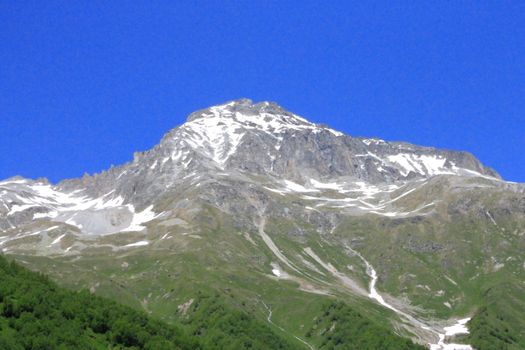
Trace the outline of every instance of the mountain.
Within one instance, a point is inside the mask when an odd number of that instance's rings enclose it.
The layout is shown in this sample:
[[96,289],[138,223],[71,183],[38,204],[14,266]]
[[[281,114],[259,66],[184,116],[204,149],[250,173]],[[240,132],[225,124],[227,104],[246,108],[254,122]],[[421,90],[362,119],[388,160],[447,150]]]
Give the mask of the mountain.
[[[166,134],[157,146],[148,151],[136,154],[131,162],[94,175],[50,184],[46,179],[32,180],[16,177],[0,182],[0,248],[31,268],[48,273],[64,285],[75,288],[86,287],[99,294],[117,299],[171,322],[182,317],[180,309],[196,298],[196,289],[222,295],[231,306],[250,313],[310,348],[330,348],[326,340],[338,332],[336,320],[324,328],[318,323],[328,301],[339,300],[376,322],[433,349],[444,349],[455,341],[488,349],[504,337],[508,346],[525,348],[525,321],[515,319],[513,312],[525,312],[523,295],[525,270],[525,185],[505,182],[495,171],[483,165],[472,154],[375,139],[351,137],[326,126],[313,124],[275,104],[242,99],[192,113],[185,123]],[[503,335],[481,338],[476,330],[492,322],[497,316],[503,318],[496,328],[516,330],[507,340]],[[494,307],[490,297],[505,283],[509,301],[498,300],[500,306]]]

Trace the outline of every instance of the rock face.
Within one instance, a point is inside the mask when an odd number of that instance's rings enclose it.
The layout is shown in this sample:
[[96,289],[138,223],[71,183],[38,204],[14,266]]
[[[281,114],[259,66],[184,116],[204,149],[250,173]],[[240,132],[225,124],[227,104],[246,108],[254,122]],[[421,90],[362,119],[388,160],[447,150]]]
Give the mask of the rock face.
[[[246,98],[195,112],[188,117],[187,122],[166,134],[159,144],[149,151],[136,154],[132,162],[96,175],[64,181],[54,186],[43,180],[37,181],[15,178],[0,183],[0,227],[4,230],[38,219],[50,219],[70,225],[84,233],[93,234],[113,233],[141,229],[140,224],[155,217],[153,207],[167,198],[176,198],[184,192],[196,192],[197,197],[204,195],[209,202],[220,202],[229,197],[228,188],[221,188],[222,179],[230,181],[250,182],[260,187],[262,183],[274,191],[317,192],[324,190],[343,191],[382,192],[381,188],[396,188],[402,183],[426,179],[439,175],[450,175],[483,177],[498,180],[498,174],[483,165],[469,153],[440,150],[403,143],[392,143],[377,139],[354,138],[324,126],[313,124],[273,103],[266,102],[254,103]],[[199,193],[197,186],[210,187],[215,198],[206,190]],[[181,205],[173,201],[172,206]]]
[[[407,184],[442,175],[451,175],[499,180],[499,174],[484,166],[469,153],[443,150],[375,139],[355,138],[323,126],[311,123],[273,103],[266,102],[254,103],[246,98],[194,112],[188,117],[187,122],[166,134],[158,145],[146,152],[136,153],[132,162],[95,175],[64,181],[54,186],[43,180],[34,181],[20,178],[12,178],[0,183],[0,229],[5,230],[38,220],[47,220],[64,223],[74,231],[96,235],[144,229],[141,224],[154,218],[160,203],[175,208],[183,204],[176,200],[183,194],[191,192],[193,199],[201,198],[213,204],[225,203],[233,199],[240,206],[246,206],[238,192],[246,185],[256,186],[259,190],[302,193],[338,192],[348,198],[380,196]],[[364,211],[363,207],[355,206],[355,212]],[[379,209],[371,205],[369,209]]]

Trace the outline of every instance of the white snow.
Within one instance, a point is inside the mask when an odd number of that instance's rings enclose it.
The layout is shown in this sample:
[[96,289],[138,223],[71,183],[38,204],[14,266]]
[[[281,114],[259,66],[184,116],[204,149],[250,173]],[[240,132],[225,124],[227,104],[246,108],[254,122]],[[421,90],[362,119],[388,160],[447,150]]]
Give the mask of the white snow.
[[199,118],[183,125],[183,127],[188,133],[190,137],[184,140],[194,148],[204,150],[204,153],[210,154],[213,160],[222,166],[236,150],[244,135],[241,125],[232,118],[222,118],[222,109],[219,107],[213,107],[210,109],[212,113],[204,118]]
[[125,245],[124,247],[130,247],[145,246],[149,244],[149,242],[147,241],[139,241],[137,242]]
[[363,198],[372,198],[378,193],[382,191],[376,186],[367,183],[362,181],[357,181],[359,182],[355,182],[355,184],[358,188],[353,191],[358,192],[359,192],[363,194]]
[[7,179],[9,180],[0,181],[0,185],[15,184],[20,184],[27,183],[27,180],[23,179],[17,180],[11,180]]
[[406,312],[402,311],[385,301],[376,288],[378,277],[377,273],[371,264],[358,252],[346,245],[347,249],[359,257],[365,264],[367,273],[371,279],[369,285],[369,297],[374,300],[375,300],[381,305],[393,311],[404,318],[408,320],[413,324],[421,328],[437,334],[439,339],[437,344],[429,344],[431,350],[474,350],[470,345],[463,344],[445,343],[446,337],[448,337],[459,334],[465,334],[469,333],[466,323],[471,319],[469,318],[461,319],[452,326],[446,327],[443,329],[445,333],[439,333],[424,323],[415,318]]
[[[450,343],[445,342],[446,338],[458,334],[468,334],[469,332],[466,324],[471,318],[460,319],[454,326],[444,327],[445,334],[439,334],[439,340],[437,344],[429,344],[431,349],[432,350],[473,350],[470,345]],[[377,291],[375,287],[377,280],[377,273],[367,261],[362,258],[365,262],[367,266],[367,270],[371,278],[370,285],[370,292],[369,297],[375,300],[380,304],[403,316],[410,316],[387,303],[381,295]],[[429,330],[431,328],[422,324],[421,328]]]
[[339,191],[342,191],[344,187],[343,186],[342,184],[339,184],[335,182],[327,183],[323,183],[318,181],[314,179],[311,179],[309,180],[313,187],[314,187],[318,189],[327,189]]
[[499,226],[492,216],[489,211],[486,211],[487,216],[488,216],[491,221],[495,226],[499,227]]
[[7,217],[8,216],[12,215],[18,212],[21,212],[27,209],[34,207],[36,207],[36,205],[32,204],[25,204],[23,205],[14,205],[12,206],[10,211],[7,213]]
[[59,242],[61,242],[59,241],[67,235],[65,234],[63,234],[61,235],[54,240],[52,242],[50,245],[51,246]]
[[123,171],[121,174],[120,173],[116,179],[118,180],[119,179],[127,173],[129,171]]
[[368,296],[372,299],[377,301],[381,305],[401,315],[405,315],[405,313],[399,310],[393,306],[387,303],[381,295],[380,295],[375,287],[378,279],[378,276],[376,271],[370,263],[359,254],[359,256],[365,264],[367,272],[371,279],[369,285],[369,294]]
[[394,155],[390,155],[385,158],[400,171],[403,176],[407,176],[411,172],[413,172],[425,176],[432,176],[444,174],[456,174],[456,171],[454,171],[450,168],[445,167],[447,160],[444,156],[432,155],[419,155],[410,153],[399,153]]
[[457,323],[452,326],[444,327],[445,333],[439,334],[439,339],[438,343],[434,344],[429,344],[431,350],[474,350],[470,345],[465,344],[445,343],[446,337],[449,337],[461,334],[468,334],[469,331],[466,325],[471,318],[465,318],[457,321]]
[[284,196],[286,193],[286,192],[276,189],[271,189],[273,188],[267,187],[265,186],[264,188],[272,192],[274,192]]
[[53,212],[43,213],[35,213],[33,216],[33,220],[44,218],[52,218],[57,216],[58,214],[58,212],[54,211]]
[[451,278],[448,276],[444,275],[444,276],[448,281],[457,286],[458,285],[456,281],[455,281]]
[[129,226],[121,231],[141,231],[145,229],[145,225],[144,227],[143,224],[154,219],[163,213],[161,213],[156,215],[153,210],[153,205],[148,207],[141,212],[135,214],[135,209],[132,204],[127,206],[133,214],[134,213],[132,220]]
[[211,107],[207,113],[203,113],[201,117],[185,123],[180,129],[184,134],[183,142],[200,153],[209,157],[222,167],[235,152],[246,134],[253,131],[265,132],[280,143],[283,133],[295,130],[309,130],[316,133],[326,130],[336,136],[344,135],[339,132],[328,128],[320,127],[296,115],[272,114],[263,112],[255,115],[238,112],[232,109],[232,103]]
[[318,210],[309,206],[305,206],[306,211],[307,210],[314,211],[318,211]]
[[[279,260],[291,269],[300,274],[302,273],[298,270],[295,266],[282,252],[264,230],[265,223],[265,219],[263,216],[258,226],[258,230],[261,237],[263,241],[266,245],[273,253]],[[277,268],[276,265],[272,267]]]
[[[289,193],[297,193],[302,194],[300,198],[314,203],[304,207],[308,210],[314,210],[321,207],[341,209],[348,208],[349,212],[355,215],[362,215],[368,213],[390,217],[405,217],[415,215],[428,215],[431,211],[421,212],[425,209],[434,206],[437,202],[424,203],[415,208],[406,208],[400,205],[399,210],[392,206],[393,203],[413,193],[426,185],[428,179],[421,179],[413,182],[418,183],[415,187],[411,183],[385,184],[373,185],[363,181],[357,181],[354,179],[343,178],[330,182],[323,182],[313,179],[307,179],[305,186],[289,180],[284,180],[279,183],[282,187],[275,186],[279,188],[263,187],[266,189],[284,196]],[[330,190],[336,193],[325,192],[325,190]],[[392,197],[395,191],[396,196]]]
[[423,164],[424,167],[429,175],[439,174],[444,173],[451,173],[449,172],[444,170],[445,164],[447,160],[445,157],[438,156],[422,155],[418,158]]
[[63,192],[56,189],[52,185],[35,184],[27,187],[33,194],[31,201],[34,205],[42,206],[55,209],[59,209],[73,211],[80,211],[90,209],[102,209],[119,206],[123,204],[124,200],[121,196],[111,197],[111,195],[114,191],[111,192],[96,198],[92,198],[85,196],[79,196],[77,191],[70,193]]
[[414,189],[411,189],[402,193],[402,194],[386,202],[382,202],[383,205],[392,203],[400,199],[417,190],[417,188],[412,188]]
[[449,175],[470,176],[483,178],[495,181],[503,181],[497,178],[482,174],[476,171],[464,168],[457,167],[453,162],[449,161],[447,166],[447,158],[441,155],[419,155],[412,153],[398,153],[398,154],[386,156],[386,159],[389,163],[400,171],[403,176],[407,176],[411,172],[424,176]]
[[470,320],[470,318],[459,319],[458,321],[455,325],[447,327],[444,327],[445,333],[446,336],[450,336],[458,334],[467,334],[469,333],[468,329],[466,325]]
[[[503,182],[500,179],[486,175],[484,175],[480,173],[469,169],[461,168],[457,168],[459,174],[460,173],[462,175],[469,175],[475,177],[479,177],[494,181]],[[509,182],[507,183],[511,183],[513,182]]]
[[318,190],[314,189],[309,189],[301,185],[294,182],[288,180],[284,180],[284,184],[286,189],[293,192],[318,192]]
[[368,147],[371,144],[382,144],[386,143],[385,141],[380,139],[374,138],[370,138],[368,139],[363,139],[362,142],[366,144]]
[[72,218],[69,219],[64,222],[69,225],[74,226],[81,230],[83,229],[83,225],[81,223],[77,222]]
[[[17,203],[10,208],[9,215],[34,207],[47,211],[33,214],[33,219],[51,218],[55,221],[62,222],[75,226],[84,233],[91,234],[99,234],[114,233],[120,231],[143,231],[145,223],[157,217],[151,205],[138,213],[132,204],[124,204],[124,198],[116,194],[114,190],[97,197],[90,197],[82,190],[69,192],[48,184],[23,181],[18,181],[14,185],[10,182],[4,182],[5,187],[8,191],[10,186],[17,186],[16,193],[23,193],[23,196],[17,194],[13,197]],[[127,227],[120,227],[111,221],[117,215],[128,221]]]
[[399,155],[392,155],[387,157],[388,160],[392,162],[397,163],[403,169],[400,169],[402,175],[407,176],[410,171],[414,171],[414,169],[417,173],[419,171],[415,170],[408,158],[409,155],[401,154],[397,154]]

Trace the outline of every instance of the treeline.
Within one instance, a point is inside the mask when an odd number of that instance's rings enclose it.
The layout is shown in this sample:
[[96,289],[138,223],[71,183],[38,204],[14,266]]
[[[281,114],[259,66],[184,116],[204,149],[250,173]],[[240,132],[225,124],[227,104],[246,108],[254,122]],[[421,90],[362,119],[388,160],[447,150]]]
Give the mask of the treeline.
[[323,315],[317,319],[314,326],[306,333],[307,339],[313,339],[317,337],[321,339],[319,349],[328,350],[328,349],[347,350],[360,350],[364,349],[373,350],[422,350],[427,349],[420,345],[415,344],[409,339],[400,337],[388,329],[371,321],[371,320],[342,302],[338,301],[334,301],[326,304],[325,310]]
[[59,287],[44,276],[30,271],[0,256],[0,350],[21,350],[30,349],[34,350],[79,349],[93,350],[104,349],[140,349],[153,350],[176,349],[202,349],[201,345],[179,327],[169,325],[153,319],[143,313],[109,300],[92,295],[86,291],[74,292]]

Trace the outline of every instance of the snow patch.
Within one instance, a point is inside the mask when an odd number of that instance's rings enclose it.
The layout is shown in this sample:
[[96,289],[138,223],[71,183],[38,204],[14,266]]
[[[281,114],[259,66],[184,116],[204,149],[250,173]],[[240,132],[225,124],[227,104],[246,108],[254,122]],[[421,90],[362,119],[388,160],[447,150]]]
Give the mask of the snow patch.
[[386,156],[387,160],[399,170],[403,176],[407,176],[411,172],[425,176],[432,176],[444,174],[456,174],[456,172],[445,166],[447,160],[444,156],[434,155],[421,155],[405,153],[398,153],[400,154]]
[[14,205],[12,206],[10,211],[7,214],[7,216],[10,216],[16,213],[25,211],[27,209],[34,207],[36,207],[36,205],[32,204],[27,204],[23,205]]
[[129,226],[121,231],[141,231],[145,229],[145,225],[144,227],[143,224],[152,220],[159,216],[160,214],[156,215],[153,209],[153,205],[151,205],[145,209],[141,212],[135,214],[135,209],[132,204],[127,206],[133,214],[134,213],[132,220]]
[[243,138],[248,132],[257,131],[266,133],[278,141],[282,139],[282,134],[296,130],[309,130],[315,133],[319,133],[326,130],[336,136],[342,136],[343,134],[332,129],[318,126],[294,114],[274,114],[263,112],[256,114],[242,113],[232,108],[233,104],[224,104],[209,108],[209,110],[202,113],[200,118],[195,118],[185,123],[180,129],[184,134],[184,142],[195,150],[213,159],[219,166],[223,167],[230,157],[235,153]]
[[63,234],[61,235],[54,240],[52,242],[49,246],[49,247],[61,241],[63,237],[64,238],[66,235],[67,234]]
[[343,189],[343,185],[334,182],[330,183],[323,183],[318,181],[314,179],[311,179],[309,180],[313,187],[317,188],[318,189],[328,189],[338,191],[342,191]]
[[133,247],[144,246],[149,245],[149,241],[139,241],[137,242],[125,245],[124,247]]
[[446,337],[449,337],[461,334],[468,334],[469,331],[466,325],[471,318],[465,318],[457,321],[453,326],[445,327],[444,328],[445,333],[439,334],[439,339],[438,343],[434,344],[429,344],[431,350],[473,350],[472,346],[465,344],[445,343]]
[[318,190],[314,189],[309,189],[301,185],[294,182],[288,180],[284,180],[284,183],[287,190],[294,192],[318,192]]

